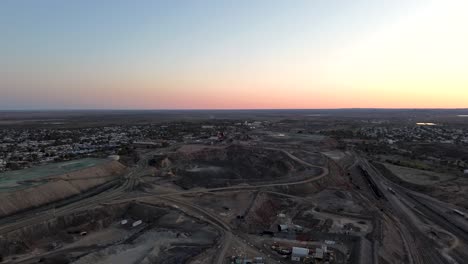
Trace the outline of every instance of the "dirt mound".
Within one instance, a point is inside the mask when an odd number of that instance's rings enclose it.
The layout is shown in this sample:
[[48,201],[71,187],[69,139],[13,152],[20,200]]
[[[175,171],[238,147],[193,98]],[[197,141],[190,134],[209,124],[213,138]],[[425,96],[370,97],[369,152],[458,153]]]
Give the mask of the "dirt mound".
[[73,181],[86,180],[96,178],[111,177],[124,171],[126,167],[121,163],[117,161],[110,161],[100,165],[89,168],[68,173],[57,176],[50,177],[49,179],[61,179],[69,181]]
[[79,194],[85,191],[103,184],[113,179],[124,172],[127,167],[116,161],[109,161],[109,162],[93,167],[61,175],[48,178],[48,182],[40,185],[9,193],[4,193],[0,195],[2,202],[0,205],[0,217],[2,217],[28,209],[51,203],[57,201]]
[[173,171],[178,178],[175,183],[183,188],[204,187],[216,187],[239,184],[245,182],[250,183],[276,180],[285,177],[291,176],[292,174],[305,171],[306,167],[298,162],[291,159],[284,153],[278,150],[265,149],[240,145],[233,145],[223,148],[212,148],[208,147],[192,152],[177,152],[168,157],[172,162],[171,171]]

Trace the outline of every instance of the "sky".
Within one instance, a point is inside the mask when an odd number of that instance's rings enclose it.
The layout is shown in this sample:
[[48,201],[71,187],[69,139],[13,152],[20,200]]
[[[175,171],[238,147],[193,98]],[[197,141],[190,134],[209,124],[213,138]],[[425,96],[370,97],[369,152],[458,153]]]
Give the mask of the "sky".
[[468,1],[464,0],[260,0],[208,0],[186,1],[172,0],[162,1],[86,0],[74,1],[52,0],[1,0],[0,5],[0,109],[215,109],[334,108],[468,108]]

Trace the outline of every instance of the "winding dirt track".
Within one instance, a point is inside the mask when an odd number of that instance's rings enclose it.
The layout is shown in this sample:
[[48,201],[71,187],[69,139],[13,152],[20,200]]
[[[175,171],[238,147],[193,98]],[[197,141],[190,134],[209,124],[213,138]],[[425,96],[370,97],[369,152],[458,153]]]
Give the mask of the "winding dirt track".
[[270,187],[287,186],[303,184],[313,182],[321,179],[329,174],[329,170],[327,167],[323,167],[308,163],[298,158],[287,151],[281,150],[292,159],[302,164],[310,167],[323,169],[321,175],[314,176],[305,180],[287,183],[278,183],[257,185],[247,186],[237,186],[214,188],[205,190],[191,191],[185,191],[160,195],[155,195],[156,197],[167,200],[184,205],[196,211],[200,212],[204,214],[212,219],[215,219],[217,223],[221,223],[222,231],[224,235],[222,244],[220,249],[214,262],[214,263],[219,264],[224,263],[225,256],[228,249],[230,245],[233,235],[231,228],[221,219],[217,216],[195,205],[180,201],[173,198],[168,197],[173,196],[187,194],[204,193],[221,191],[238,190],[244,190],[262,188]]
[[329,174],[328,164],[324,167],[315,165],[302,160],[290,153],[284,150],[280,150],[290,158],[298,162],[303,165],[313,168],[319,168],[322,170],[321,174],[313,176],[307,179],[293,182],[281,183],[275,183],[255,185],[245,185],[215,188],[193,191],[181,191],[165,194],[147,194],[140,197],[120,199],[126,192],[133,189],[139,177],[143,173],[147,163],[145,164],[147,157],[137,164],[137,166],[124,177],[124,183],[118,187],[106,191],[99,194],[56,209],[43,212],[24,217],[20,220],[0,226],[0,235],[9,232],[55,218],[57,216],[66,215],[79,210],[90,208],[100,203],[134,201],[143,198],[157,198],[174,204],[183,206],[207,218],[208,222],[212,224],[222,231],[223,235],[223,240],[214,263],[219,264],[224,263],[224,257],[233,237],[233,233],[229,225],[217,216],[196,205],[178,200],[172,197],[187,194],[204,193],[237,190],[246,190],[271,187],[287,186],[298,185],[317,181],[323,178]]

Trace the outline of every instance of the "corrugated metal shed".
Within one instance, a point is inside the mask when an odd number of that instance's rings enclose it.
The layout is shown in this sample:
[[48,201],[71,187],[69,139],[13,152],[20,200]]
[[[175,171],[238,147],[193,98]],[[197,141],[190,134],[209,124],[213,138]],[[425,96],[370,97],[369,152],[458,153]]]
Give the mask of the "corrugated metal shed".
[[293,247],[292,250],[292,255],[294,256],[303,257],[308,256],[309,253],[309,249],[305,248],[297,247]]

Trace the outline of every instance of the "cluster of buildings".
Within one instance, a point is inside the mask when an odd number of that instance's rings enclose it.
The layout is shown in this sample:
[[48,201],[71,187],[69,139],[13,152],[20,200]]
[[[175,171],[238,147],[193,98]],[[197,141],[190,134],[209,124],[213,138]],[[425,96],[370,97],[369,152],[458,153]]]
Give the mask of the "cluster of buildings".
[[466,150],[468,146],[468,128],[456,125],[441,125],[433,123],[417,123],[413,124],[387,125],[389,124],[375,124],[358,127],[347,127],[336,130],[321,131],[328,135],[338,140],[341,144],[351,145],[364,152],[374,155],[383,159],[387,162],[394,163],[397,165],[407,166],[417,168],[425,168],[418,164],[405,162],[405,160],[397,157],[404,157],[410,160],[419,160],[434,167],[444,167],[462,171],[468,168],[468,151]]
[[399,127],[389,126],[377,126],[361,127],[356,133],[364,138],[374,139],[387,142],[385,143],[393,144],[399,142],[437,143],[458,144],[468,145],[468,130],[459,128],[453,128],[434,125],[415,125],[411,126],[403,126]]
[[164,147],[177,142],[198,143],[218,143],[222,141],[232,140],[237,136],[240,140],[250,128],[251,123],[228,121],[214,121],[205,122],[172,122],[161,124],[151,124],[127,126],[123,125],[85,128],[22,128],[18,129],[8,128],[0,130],[0,171],[15,170],[50,162],[69,160],[90,156],[105,156],[117,154],[122,147],[127,146],[150,148]]
[[291,262],[296,263],[329,263],[334,261],[334,252],[329,250],[327,246],[323,245],[319,247],[309,248],[301,247],[297,247],[293,246],[293,247],[282,246],[276,243],[271,246],[271,249],[291,260]]
[[135,128],[111,127],[103,127],[101,128],[67,129],[3,129],[0,133],[0,171],[20,169],[43,163],[73,159],[82,157],[101,152],[108,154],[114,154],[121,145],[130,143],[132,137],[139,134],[139,129]]

